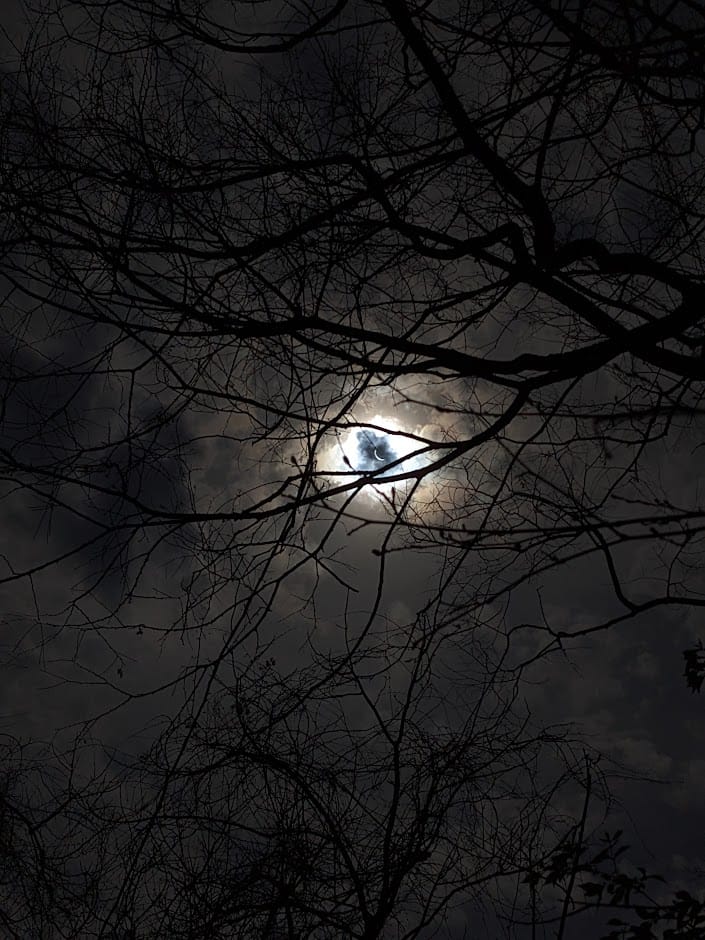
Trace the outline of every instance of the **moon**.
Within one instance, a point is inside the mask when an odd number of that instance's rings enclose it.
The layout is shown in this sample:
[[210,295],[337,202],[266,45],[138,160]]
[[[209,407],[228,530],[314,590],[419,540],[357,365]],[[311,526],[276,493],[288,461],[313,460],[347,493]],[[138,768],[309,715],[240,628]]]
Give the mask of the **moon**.
[[370,493],[377,494],[385,491],[387,477],[397,477],[414,470],[421,464],[415,452],[420,446],[412,436],[407,437],[398,423],[391,416],[375,415],[366,423],[350,426],[346,433],[337,428],[331,451],[336,474],[342,475],[346,482],[351,474],[357,474],[360,481],[370,484]]

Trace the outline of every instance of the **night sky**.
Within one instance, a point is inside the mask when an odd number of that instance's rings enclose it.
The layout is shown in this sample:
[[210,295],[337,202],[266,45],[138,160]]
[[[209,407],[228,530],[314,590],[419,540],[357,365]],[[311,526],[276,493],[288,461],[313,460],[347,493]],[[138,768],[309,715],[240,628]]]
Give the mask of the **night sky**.
[[683,940],[705,936],[703,613],[705,367],[703,10],[684,2],[329,3],[144,0],[47,0],[40,9],[16,0],[1,11],[0,178],[2,237],[0,343],[0,650],[0,936],[4,938],[298,938],[397,938]]

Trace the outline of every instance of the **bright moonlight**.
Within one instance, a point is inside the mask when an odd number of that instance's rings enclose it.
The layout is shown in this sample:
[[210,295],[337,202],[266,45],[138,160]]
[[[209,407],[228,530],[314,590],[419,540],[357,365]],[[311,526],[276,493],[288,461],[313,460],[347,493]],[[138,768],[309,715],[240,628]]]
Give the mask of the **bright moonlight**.
[[393,420],[377,414],[369,420],[337,432],[335,444],[331,447],[326,462],[339,482],[347,482],[346,477],[353,479],[369,478],[370,486],[377,492],[391,490],[391,484],[384,484],[385,479],[414,471],[425,463],[420,453],[426,450],[423,443],[410,436]]

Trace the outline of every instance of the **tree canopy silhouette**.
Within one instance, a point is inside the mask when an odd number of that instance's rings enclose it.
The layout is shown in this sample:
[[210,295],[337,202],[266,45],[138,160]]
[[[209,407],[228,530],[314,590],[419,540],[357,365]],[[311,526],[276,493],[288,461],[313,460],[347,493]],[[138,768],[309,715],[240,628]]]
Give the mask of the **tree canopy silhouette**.
[[[572,642],[661,610],[685,615],[705,605],[701,570],[705,519],[698,476],[705,367],[703,221],[705,12],[693,3],[519,0],[235,3],[224,0],[54,0],[28,15],[25,37],[6,40],[7,83],[0,99],[3,311],[0,471],[7,523],[0,558],[8,663],[35,662],[56,686],[62,724],[40,754],[33,732],[10,738],[0,838],[24,864],[3,877],[2,922],[10,937],[416,937],[457,933],[456,907],[489,932],[562,937],[577,915],[610,905],[642,919],[615,926],[640,938],[672,919],[683,938],[702,926],[695,898],[631,900],[647,882],[585,860],[608,797],[607,774],[568,728],[541,725],[522,703],[524,671]],[[601,600],[578,621],[548,612],[569,584],[594,584]],[[700,690],[700,657],[686,652],[687,684]]]

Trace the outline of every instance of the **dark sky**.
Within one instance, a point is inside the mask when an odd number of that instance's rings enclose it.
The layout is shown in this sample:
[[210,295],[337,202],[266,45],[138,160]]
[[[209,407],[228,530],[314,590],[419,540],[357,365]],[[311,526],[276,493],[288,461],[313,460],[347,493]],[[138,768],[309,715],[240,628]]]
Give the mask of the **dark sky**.
[[[56,3],[57,17],[4,6],[2,336],[0,591],[3,666],[0,717],[6,768],[7,842],[26,861],[0,883],[0,910],[8,937],[414,937],[432,876],[466,879],[454,900],[417,935],[521,937],[525,871],[579,823],[587,765],[593,790],[584,836],[623,829],[630,874],[640,865],[667,878],[659,897],[702,889],[703,700],[685,686],[682,652],[701,636],[701,322],[688,311],[701,298],[702,117],[690,103],[693,54],[677,29],[669,35],[681,85],[665,97],[647,56],[664,28],[635,6],[617,23],[596,5],[582,40],[529,0],[501,24],[489,6],[411,8],[392,1],[331,13],[333,26],[284,50],[269,31],[302,29],[305,7],[246,9],[216,2],[162,18],[168,4]],[[384,853],[411,861],[397,896],[376,927],[331,859],[347,838],[372,899]],[[645,45],[643,71],[620,73],[621,28]],[[677,3],[666,18],[700,38],[703,17]],[[434,830],[420,797],[436,791],[446,814]],[[597,936],[589,914],[564,936]],[[433,834],[412,856],[419,817]],[[657,134],[671,114],[680,122],[666,139]],[[556,224],[549,250],[542,207]]]

